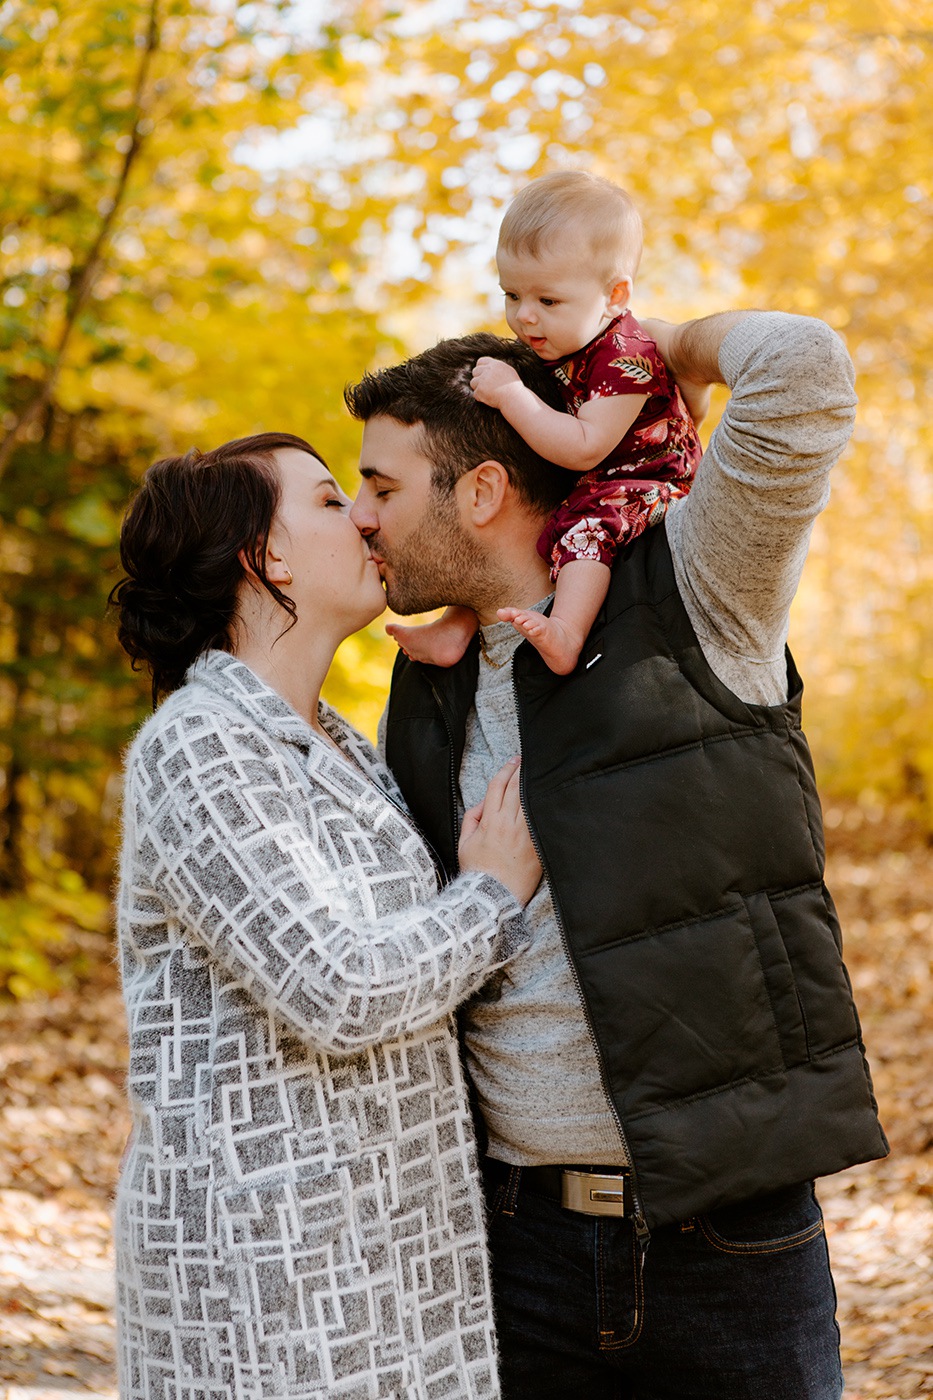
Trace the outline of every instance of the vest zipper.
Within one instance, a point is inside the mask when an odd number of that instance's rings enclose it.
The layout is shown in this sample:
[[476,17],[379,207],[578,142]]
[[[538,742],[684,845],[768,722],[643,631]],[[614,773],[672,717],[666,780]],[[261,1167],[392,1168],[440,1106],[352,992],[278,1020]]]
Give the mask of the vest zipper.
[[448,719],[446,709],[439,693],[433,684],[429,682],[431,690],[444,724],[448,740],[450,757],[449,778],[451,805],[451,815],[454,859],[456,860],[460,833],[459,804],[458,783],[455,762],[455,747],[453,729]]
[[[520,770],[520,799],[530,836],[548,884],[560,935],[573,977],[591,1042],[593,1046],[604,1092],[617,1126],[627,1165],[631,1175],[634,1210],[632,1220],[638,1246],[640,1268],[644,1267],[645,1256],[650,1240],[650,1232],[644,1216],[634,1161],[619,1111],[610,1092],[602,1053],[597,1040],[575,962],[571,952],[562,915],[541,847],[527,810],[525,774],[523,764]],[[525,748],[521,705],[513,668],[512,684],[521,748]]]
[[[523,810],[531,839],[552,893],[552,902],[562,941],[574,981],[595,1055],[605,1095],[616,1123],[627,1164],[631,1174],[634,1209],[632,1220],[639,1251],[639,1266],[643,1269],[646,1251],[650,1242],[650,1232],[644,1217],[633,1158],[619,1113],[609,1091],[602,1054],[595,1035],[576,966],[571,953],[559,905],[555,898],[546,863],[526,808],[524,769],[520,773],[520,793]],[[450,757],[449,773],[452,826],[455,853],[459,837],[459,797],[455,759],[454,735],[442,698],[432,683],[431,690],[443,721],[448,738]],[[522,714],[513,670],[512,683],[521,747],[523,743]]]

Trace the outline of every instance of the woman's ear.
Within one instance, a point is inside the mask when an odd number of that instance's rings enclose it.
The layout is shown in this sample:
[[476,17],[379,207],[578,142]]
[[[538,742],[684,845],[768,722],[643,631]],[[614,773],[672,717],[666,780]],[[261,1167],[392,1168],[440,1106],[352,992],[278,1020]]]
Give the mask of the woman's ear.
[[481,463],[459,479],[455,488],[460,497],[459,504],[465,519],[480,528],[492,522],[501,511],[509,486],[508,473],[502,464],[491,459]]
[[[269,582],[277,586],[290,586],[293,581],[293,576],[285,559],[275,551],[271,545],[267,545],[265,556],[265,567],[266,577]],[[243,548],[238,552],[238,559],[247,577],[251,579],[255,577],[255,571]]]

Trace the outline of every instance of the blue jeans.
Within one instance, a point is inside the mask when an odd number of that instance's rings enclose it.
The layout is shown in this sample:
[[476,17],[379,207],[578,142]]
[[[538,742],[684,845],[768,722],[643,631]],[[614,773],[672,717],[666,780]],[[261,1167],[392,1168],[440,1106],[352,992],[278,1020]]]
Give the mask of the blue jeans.
[[520,1187],[516,1194],[499,1185],[487,1187],[490,1242],[504,1400],[839,1400],[843,1390],[833,1284],[820,1209],[811,1184],[796,1186],[653,1232],[642,1270],[633,1229],[627,1219],[581,1215]]

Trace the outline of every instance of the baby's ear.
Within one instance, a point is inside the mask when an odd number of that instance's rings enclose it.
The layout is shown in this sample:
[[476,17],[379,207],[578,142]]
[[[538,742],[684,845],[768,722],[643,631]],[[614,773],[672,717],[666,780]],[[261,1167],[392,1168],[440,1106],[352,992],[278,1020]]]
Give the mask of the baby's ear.
[[624,310],[631,298],[633,287],[633,281],[630,275],[616,280],[609,287],[607,299],[610,305],[616,307],[618,311]]

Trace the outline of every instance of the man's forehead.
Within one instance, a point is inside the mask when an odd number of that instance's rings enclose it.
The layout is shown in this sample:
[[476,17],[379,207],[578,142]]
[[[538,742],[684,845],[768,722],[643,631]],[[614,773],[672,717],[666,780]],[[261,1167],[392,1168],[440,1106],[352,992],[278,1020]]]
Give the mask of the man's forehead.
[[366,480],[376,476],[395,479],[431,471],[432,464],[425,452],[424,428],[421,423],[408,424],[380,415],[369,419],[364,426],[360,460],[360,473]]

